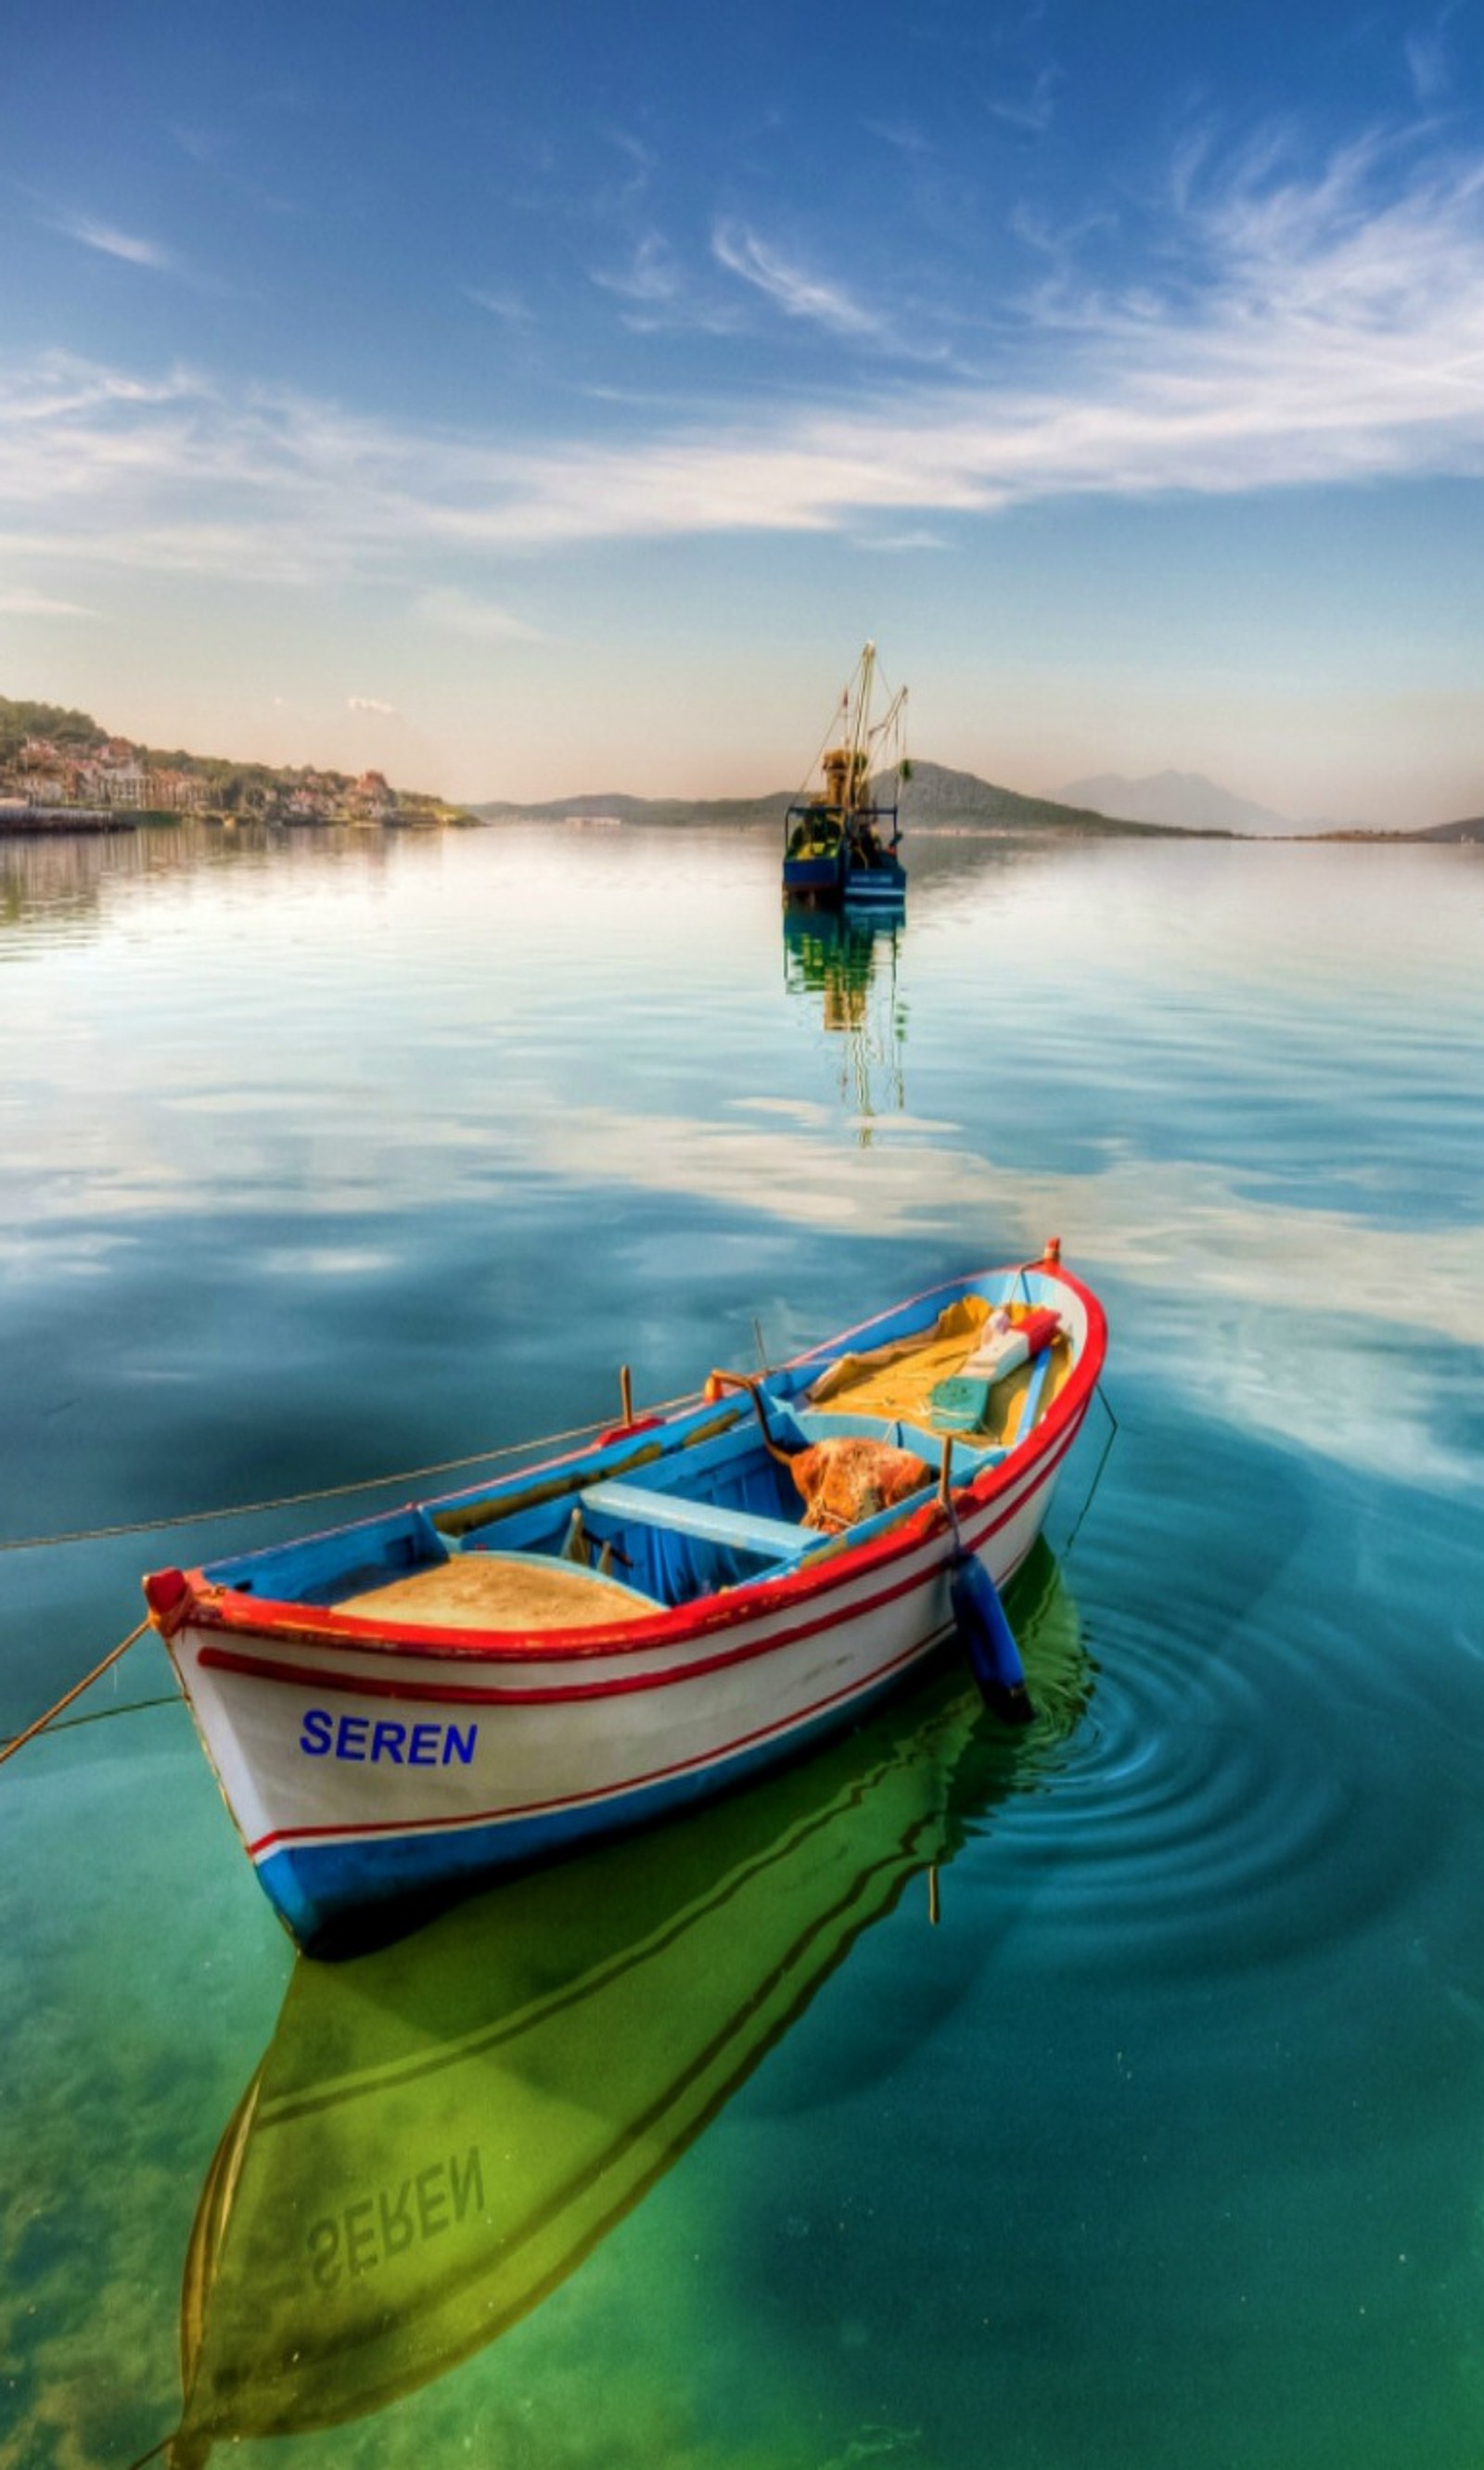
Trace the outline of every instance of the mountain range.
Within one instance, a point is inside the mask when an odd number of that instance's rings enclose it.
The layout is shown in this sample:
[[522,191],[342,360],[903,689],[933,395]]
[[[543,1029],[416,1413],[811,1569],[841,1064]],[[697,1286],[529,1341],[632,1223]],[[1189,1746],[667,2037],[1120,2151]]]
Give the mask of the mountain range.
[[[1171,827],[1096,812],[1090,808],[1015,793],[961,771],[915,758],[901,800],[904,821],[919,830],[937,826],[987,833],[1055,829],[1079,834],[1126,836],[1166,832]],[[491,800],[471,809],[487,822],[629,822],[655,825],[710,825],[779,824],[788,805],[799,801],[799,791],[779,790],[758,798],[739,800],[642,799],[621,793],[588,794],[536,804]],[[890,800],[891,784],[886,780],[872,784],[879,799]]]
[[1231,832],[1242,836],[1293,836],[1365,829],[1365,826],[1314,820],[1296,821],[1228,790],[1202,775],[1169,769],[1133,780],[1117,773],[1103,773],[1072,782],[1055,794],[1068,804],[1091,807],[1106,816],[1188,830]]
[[[904,822],[915,829],[945,828],[989,835],[1028,831],[1107,836],[1271,837],[1449,841],[1484,840],[1484,817],[1403,832],[1383,832],[1363,825],[1294,821],[1224,789],[1201,775],[1169,771],[1133,781],[1112,772],[1072,782],[1054,799],[1027,796],[931,761],[914,760],[902,800]],[[777,824],[800,793],[779,790],[763,797],[742,800],[643,799],[620,793],[589,794],[532,804],[507,801],[486,801],[471,810],[484,821],[589,822],[599,820],[655,825],[716,825]],[[891,796],[885,781],[874,784],[879,798]]]

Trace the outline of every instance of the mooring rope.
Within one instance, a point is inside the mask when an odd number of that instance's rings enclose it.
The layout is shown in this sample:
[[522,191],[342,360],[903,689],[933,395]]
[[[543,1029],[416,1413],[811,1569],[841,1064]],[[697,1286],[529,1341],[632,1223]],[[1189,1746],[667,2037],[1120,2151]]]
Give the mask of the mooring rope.
[[[534,1440],[525,1440],[399,1472],[249,1503],[92,1527],[0,1541],[0,1555],[95,1542],[255,1516],[415,1482],[527,1454],[543,1454],[611,1429],[611,1419],[602,1419]],[[644,1417],[668,1414],[697,1401],[699,1392],[689,1392],[643,1410]]]
[[27,1729],[0,1748],[0,1765],[5,1762],[50,1725],[54,1719],[79,1697],[136,1643],[151,1625],[146,1618],[95,1666]]

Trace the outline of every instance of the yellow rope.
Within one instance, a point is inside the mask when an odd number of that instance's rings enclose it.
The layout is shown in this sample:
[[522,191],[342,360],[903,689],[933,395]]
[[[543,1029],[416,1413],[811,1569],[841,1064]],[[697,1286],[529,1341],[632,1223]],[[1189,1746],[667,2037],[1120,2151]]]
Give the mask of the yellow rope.
[[[406,1484],[525,1454],[545,1453],[611,1428],[607,1418],[531,1441],[522,1441],[401,1472],[263,1501],[79,1530],[69,1530],[0,1542],[0,1555],[100,1541],[263,1514]],[[667,1414],[697,1401],[700,1393],[690,1392],[643,1410],[645,1414]]]
[[40,1733],[61,1713],[80,1696],[133,1645],[151,1625],[147,1619],[142,1621],[87,1674],[29,1727],[0,1749],[0,1765]]

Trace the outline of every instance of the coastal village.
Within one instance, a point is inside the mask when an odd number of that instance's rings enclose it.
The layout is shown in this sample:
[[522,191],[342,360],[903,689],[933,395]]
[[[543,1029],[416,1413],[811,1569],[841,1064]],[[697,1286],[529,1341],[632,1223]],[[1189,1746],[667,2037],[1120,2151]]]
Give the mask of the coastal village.
[[463,821],[462,811],[429,794],[395,789],[378,769],[355,777],[313,767],[281,769],[175,752],[164,755],[101,730],[87,714],[0,700],[0,831],[124,830],[145,823],[200,822],[224,826],[254,822],[290,826],[427,827]]

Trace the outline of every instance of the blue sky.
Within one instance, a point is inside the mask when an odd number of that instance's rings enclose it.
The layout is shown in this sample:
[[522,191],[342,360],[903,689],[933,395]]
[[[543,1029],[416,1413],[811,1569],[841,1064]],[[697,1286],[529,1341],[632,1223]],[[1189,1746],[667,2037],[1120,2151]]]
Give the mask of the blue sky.
[[455,796],[758,792],[798,782],[864,638],[911,692],[913,750],[1030,791],[1100,770],[1199,769],[1289,814],[1427,823],[1484,808],[1484,0],[1420,9],[1246,5],[843,7],[498,6],[59,4],[10,27],[0,105],[0,692],[81,703],[126,734],[246,757],[365,766]]

